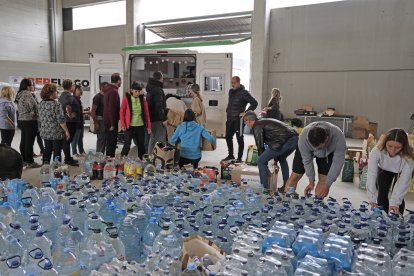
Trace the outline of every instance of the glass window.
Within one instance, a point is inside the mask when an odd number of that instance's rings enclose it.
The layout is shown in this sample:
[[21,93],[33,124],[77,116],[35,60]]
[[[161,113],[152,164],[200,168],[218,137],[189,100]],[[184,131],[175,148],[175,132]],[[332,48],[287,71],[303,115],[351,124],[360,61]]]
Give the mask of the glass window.
[[126,0],[122,1],[119,1],[82,7],[73,8],[73,30],[77,30],[84,29],[104,27],[111,26],[122,25],[126,24]]

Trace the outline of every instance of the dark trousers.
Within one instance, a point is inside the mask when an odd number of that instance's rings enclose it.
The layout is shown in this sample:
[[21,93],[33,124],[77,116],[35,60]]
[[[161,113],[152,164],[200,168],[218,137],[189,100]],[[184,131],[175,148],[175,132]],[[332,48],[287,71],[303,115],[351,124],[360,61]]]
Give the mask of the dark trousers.
[[[384,211],[388,213],[389,207],[389,202],[388,195],[391,187],[392,190],[397,180],[397,173],[390,172],[382,169],[378,167],[378,172],[376,185],[377,185],[378,192],[377,205],[382,206]],[[405,208],[405,204],[404,199],[399,207],[399,211],[402,215],[403,213]]]
[[258,164],[260,180],[262,185],[267,189],[269,188],[268,183],[268,161],[272,159],[279,161],[283,177],[284,185],[289,177],[289,168],[286,158],[296,149],[298,142],[298,136],[293,136],[286,141],[279,149],[275,150],[268,148],[259,156],[258,160]]
[[11,146],[12,141],[15,133],[15,130],[13,129],[1,129],[1,143],[4,144],[8,144],[6,145]]
[[243,127],[240,118],[228,118],[226,124],[226,141],[229,155],[234,155],[233,142],[233,137],[235,133],[237,135],[236,136],[238,144],[238,159],[242,159],[244,148],[244,144]]
[[21,120],[19,124],[21,128],[21,133],[20,152],[22,156],[23,160],[23,162],[29,163],[30,164],[34,162],[33,155],[33,147],[34,143],[38,130],[37,125],[37,121],[25,121]]
[[53,151],[53,160],[57,157],[59,157],[60,162],[61,160],[61,153],[63,145],[63,141],[65,140],[44,140],[45,146],[45,148],[43,154],[43,164],[49,164],[51,160],[52,153]]
[[105,153],[106,140],[105,131],[105,125],[103,120],[99,120],[98,118],[99,129],[95,131],[97,135],[96,152],[100,152]]
[[181,169],[184,165],[188,164],[192,164],[194,169],[197,169],[198,167],[199,162],[201,159],[202,158],[194,159],[190,159],[182,157],[180,157],[179,162],[179,166]]
[[63,144],[63,150],[65,157],[65,161],[70,161],[72,160],[70,146],[76,132],[77,127],[76,129],[77,123],[75,122],[66,122],[67,127],[70,135],[69,140],[64,139]]
[[145,153],[145,126],[131,126],[126,130],[125,134],[124,143],[121,153],[121,156],[127,156],[129,152],[132,140],[133,139],[134,139],[134,143],[138,143],[136,145],[138,149],[138,157],[142,160],[143,156]]
[[36,140],[38,145],[41,152],[42,153],[44,152],[44,148],[43,141],[40,135],[40,132],[38,132],[36,136]]
[[115,153],[116,149],[118,132],[118,126],[115,127],[114,130],[110,131],[110,125],[105,124],[105,128],[106,146],[106,156],[115,157]]

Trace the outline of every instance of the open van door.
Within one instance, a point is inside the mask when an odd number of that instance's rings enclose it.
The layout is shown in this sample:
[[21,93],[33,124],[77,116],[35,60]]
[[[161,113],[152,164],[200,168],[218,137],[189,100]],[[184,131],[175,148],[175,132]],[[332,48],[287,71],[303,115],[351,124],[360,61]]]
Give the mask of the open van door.
[[[90,96],[89,103],[92,107],[93,98],[100,90],[99,88],[101,83],[106,82],[111,83],[111,75],[114,73],[120,73],[122,80],[122,84],[118,91],[121,100],[123,98],[124,90],[124,65],[123,58],[121,54],[109,54],[89,53],[90,69]],[[94,126],[92,122],[90,125],[90,131],[94,133]]]
[[228,92],[231,86],[232,68],[232,53],[198,53],[196,63],[196,73],[197,83],[199,83],[207,118],[206,128],[216,130],[217,137],[225,137],[226,109],[228,101]]

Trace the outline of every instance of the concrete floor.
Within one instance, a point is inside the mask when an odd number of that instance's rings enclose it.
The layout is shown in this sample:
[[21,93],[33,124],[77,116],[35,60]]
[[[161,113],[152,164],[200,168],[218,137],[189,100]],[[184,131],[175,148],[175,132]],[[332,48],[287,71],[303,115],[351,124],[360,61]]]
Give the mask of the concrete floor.
[[[338,181],[333,184],[329,195],[335,198],[339,199],[343,197],[348,197],[355,207],[363,201],[367,199],[365,190],[359,189],[357,184],[341,182],[342,181]],[[200,164],[200,166],[213,166],[220,167],[220,160],[227,156],[227,147],[224,139],[217,139],[217,147],[215,151],[204,151],[202,157]],[[39,169],[32,169],[24,168],[22,177],[31,183],[39,183]],[[95,149],[96,140],[96,136],[85,129],[84,146],[85,150],[91,149]],[[406,197],[406,208],[409,209],[414,210],[414,193],[409,193]],[[299,194],[303,194],[303,190],[307,184],[307,178],[303,177],[299,183],[297,190]],[[245,148],[244,159],[246,156],[247,145],[254,144],[254,139],[252,135],[245,135]],[[13,146],[15,149],[19,149],[20,137],[20,131],[17,129],[13,142]],[[347,139],[347,146],[362,146],[362,140],[352,139]],[[79,173],[79,169],[75,167],[71,167],[71,177]],[[130,152],[130,156],[137,156],[137,151],[136,147],[133,147]],[[36,153],[40,152],[36,141],[34,149]],[[288,159],[289,165],[292,165],[293,153]],[[279,187],[282,182],[281,172],[278,176]],[[122,146],[118,144],[117,153],[120,153]],[[237,143],[234,137],[234,148],[237,149]],[[39,157],[34,159],[41,164],[41,158]]]

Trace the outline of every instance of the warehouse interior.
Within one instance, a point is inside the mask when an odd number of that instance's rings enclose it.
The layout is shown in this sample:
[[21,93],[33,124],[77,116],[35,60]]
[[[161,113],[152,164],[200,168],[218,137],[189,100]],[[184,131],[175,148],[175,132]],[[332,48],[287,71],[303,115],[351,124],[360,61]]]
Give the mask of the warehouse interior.
[[[89,74],[89,62],[94,53],[105,54],[117,54],[127,59],[127,47],[153,47],[159,44],[167,48],[172,45],[191,45],[190,51],[213,53],[232,53],[232,75],[240,76],[241,82],[258,102],[257,113],[268,104],[273,88],[278,87],[282,94],[280,109],[286,119],[300,118],[305,125],[327,110],[333,110],[341,119],[318,117],[314,121],[333,121],[345,133],[347,148],[361,152],[369,133],[373,134],[377,140],[391,128],[402,128],[414,142],[414,0],[362,0],[320,1],[322,3],[279,6],[276,2],[290,2],[283,0],[245,0],[237,7],[238,0],[222,7],[211,7],[220,3],[197,3],[181,0],[124,0],[0,0],[0,35],[3,39],[0,45],[0,84],[4,85],[17,76],[17,69],[12,67],[14,62],[55,63],[65,63],[78,65]],[[125,2],[125,24],[81,29],[74,29],[74,13],[76,9],[115,2]],[[366,190],[359,187],[357,183],[343,182],[340,175],[331,187],[329,196],[337,199],[348,198],[355,208],[368,199]],[[228,155],[224,133],[217,138],[216,150],[203,152],[199,167],[217,167],[220,180],[220,161]],[[24,167],[22,178],[39,187],[41,168]],[[96,134],[89,131],[89,125],[85,125],[84,150],[96,150]],[[100,91],[96,83],[85,88],[84,107],[92,106],[92,97]],[[414,178],[405,197],[405,209],[414,210]],[[243,160],[249,155],[249,145],[255,145],[254,135],[246,129]],[[126,73],[120,90],[127,93],[134,78]],[[301,196],[309,182],[306,176],[299,181],[296,192]],[[19,151],[21,131],[17,128],[11,147]],[[396,273],[397,260],[391,270],[371,275],[413,275]],[[414,228],[412,223],[407,231],[411,237],[409,250],[414,250]],[[357,252],[363,254],[355,248],[352,268],[340,267],[351,273],[355,268]],[[69,166],[71,177],[80,174],[80,167]],[[205,267],[199,268],[205,274],[184,274],[189,268],[183,267],[183,275],[209,275]],[[40,79],[55,77],[41,72],[33,72]],[[135,144],[128,155],[132,158],[136,158],[138,150]],[[279,188],[284,182],[280,172],[276,177]],[[232,273],[220,275],[244,275],[238,267]],[[287,157],[291,173],[294,154]],[[220,120],[225,118],[226,110],[216,114]],[[358,122],[364,125],[363,134],[359,132]],[[122,144],[118,143],[116,153],[121,154]],[[35,141],[34,154],[41,151]],[[35,157],[35,162],[42,163],[41,155]],[[378,231],[375,227],[369,230],[373,236]],[[224,85],[226,91],[231,88],[230,81]],[[296,274],[290,273],[280,275],[304,275],[297,270]],[[275,271],[258,275],[277,275]],[[392,256],[399,256],[394,246]],[[233,139],[234,149],[238,147],[237,140]],[[206,15],[199,12],[203,9],[210,13]],[[0,276],[4,272],[0,265]],[[88,20],[93,22],[94,14]]]

